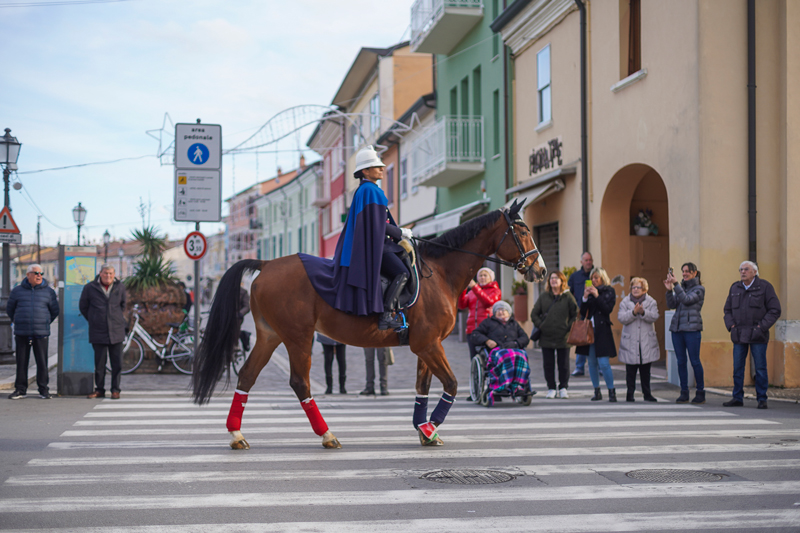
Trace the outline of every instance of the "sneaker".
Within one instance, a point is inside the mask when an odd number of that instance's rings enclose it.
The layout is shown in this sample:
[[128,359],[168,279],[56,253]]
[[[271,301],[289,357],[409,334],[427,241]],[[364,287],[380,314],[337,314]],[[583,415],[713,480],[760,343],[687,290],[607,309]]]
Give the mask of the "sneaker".
[[557,391],[554,389],[549,389],[545,397],[547,399],[552,399],[556,398]]
[[23,399],[26,397],[26,393],[18,390],[15,390],[13,393],[8,396],[9,399],[14,400]]
[[571,376],[576,376],[576,377],[585,375],[584,371],[575,369],[571,374]]
[[52,397],[52,395],[48,392],[44,392],[46,393],[40,393],[39,396],[42,399],[51,399]]
[[562,399],[568,399],[569,397],[568,391],[566,388],[563,388],[559,389],[558,397]]
[[741,407],[744,405],[742,401],[734,399],[731,400],[722,404],[722,405],[726,407]]

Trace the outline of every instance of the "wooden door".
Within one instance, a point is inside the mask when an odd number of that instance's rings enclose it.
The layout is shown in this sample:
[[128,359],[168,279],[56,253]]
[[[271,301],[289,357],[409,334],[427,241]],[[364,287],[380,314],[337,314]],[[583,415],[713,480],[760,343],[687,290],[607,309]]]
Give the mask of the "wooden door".
[[[648,294],[657,301],[659,313],[659,318],[655,325],[656,331],[661,352],[661,361],[666,357],[664,340],[665,330],[664,313],[666,309],[666,290],[663,285],[663,281],[666,277],[669,267],[669,238],[665,236],[630,236],[631,264],[631,277],[642,277],[648,281],[649,289]],[[630,280],[626,288],[625,295],[629,294]]]

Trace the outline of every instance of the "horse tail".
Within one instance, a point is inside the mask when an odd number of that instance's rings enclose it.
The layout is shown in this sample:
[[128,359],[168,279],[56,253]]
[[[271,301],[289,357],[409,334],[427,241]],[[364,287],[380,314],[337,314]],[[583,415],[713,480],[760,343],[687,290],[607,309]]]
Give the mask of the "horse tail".
[[209,401],[217,383],[230,366],[239,336],[240,327],[238,314],[240,294],[240,285],[245,272],[260,271],[266,262],[258,260],[241,260],[234,265],[223,275],[213,300],[204,334],[194,358],[194,367],[192,376],[193,386],[193,402],[201,406]]

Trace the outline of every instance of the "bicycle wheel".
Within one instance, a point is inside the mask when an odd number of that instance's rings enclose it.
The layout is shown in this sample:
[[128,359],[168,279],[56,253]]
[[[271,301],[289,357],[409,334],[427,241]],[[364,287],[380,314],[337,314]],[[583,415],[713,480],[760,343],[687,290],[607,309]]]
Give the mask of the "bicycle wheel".
[[[128,374],[134,372],[141,364],[143,360],[144,352],[143,346],[139,340],[133,337],[127,349],[123,349],[122,358],[122,367],[121,374]],[[106,367],[109,372],[111,372],[110,362],[107,361]]]
[[194,339],[193,335],[188,333],[178,337],[173,343],[170,352],[169,358],[177,370],[185,374],[192,374],[193,364],[194,360],[193,345]]
[[240,370],[243,366],[247,358],[247,354],[245,354],[242,350],[238,349],[234,353],[233,357],[232,366],[234,373],[238,376]]

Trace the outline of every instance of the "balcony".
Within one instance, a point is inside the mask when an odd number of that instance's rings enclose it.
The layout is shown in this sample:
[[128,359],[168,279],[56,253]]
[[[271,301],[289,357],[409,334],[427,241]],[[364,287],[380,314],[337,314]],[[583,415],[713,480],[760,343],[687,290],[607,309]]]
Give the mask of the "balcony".
[[411,144],[409,150],[411,167],[409,173],[413,185],[448,188],[483,172],[485,168],[483,144],[483,116],[469,117],[449,116],[441,118],[432,126],[424,131]]
[[411,22],[412,29],[411,44],[411,52],[449,54],[483,17],[483,0],[418,0],[412,5]]

